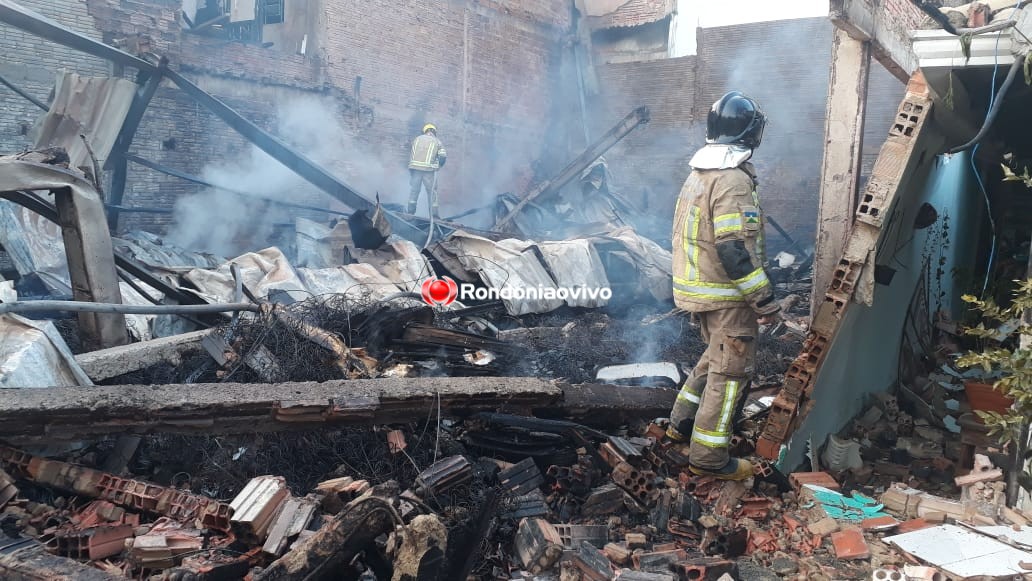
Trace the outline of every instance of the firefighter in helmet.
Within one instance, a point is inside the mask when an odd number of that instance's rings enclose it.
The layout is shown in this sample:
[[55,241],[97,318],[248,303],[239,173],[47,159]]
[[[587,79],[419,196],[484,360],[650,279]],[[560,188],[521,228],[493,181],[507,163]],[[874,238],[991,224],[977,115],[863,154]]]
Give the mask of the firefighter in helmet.
[[751,462],[728,455],[735,413],[753,375],[759,324],[773,323],[781,310],[774,297],[772,284],[764,270],[764,219],[756,190],[757,178],[749,159],[760,144],[766,119],[755,101],[735,90],[724,95],[712,106],[707,119],[706,145],[690,159],[691,173],[682,186],[676,205],[673,229],[673,292],[676,307],[697,315],[703,338],[709,345],[680,390],[672,410],[667,434],[670,439],[687,444],[689,471],[728,480],[741,480],[753,475]]
[[435,125],[428,123],[422,128],[422,133],[413,140],[412,144],[409,164],[410,176],[410,192],[407,210],[409,214],[415,214],[419,197],[422,189],[426,190],[431,211],[434,217],[439,217],[439,211],[437,189],[437,171],[445,165],[447,153],[441,142],[437,137],[437,129]]

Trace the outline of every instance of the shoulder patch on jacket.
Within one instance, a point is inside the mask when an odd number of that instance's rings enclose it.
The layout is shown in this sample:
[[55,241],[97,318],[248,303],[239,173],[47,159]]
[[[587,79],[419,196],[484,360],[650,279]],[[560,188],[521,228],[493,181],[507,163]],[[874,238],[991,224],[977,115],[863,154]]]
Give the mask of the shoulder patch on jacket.
[[758,231],[761,226],[760,211],[758,207],[754,206],[742,206],[741,210],[743,226],[744,230]]

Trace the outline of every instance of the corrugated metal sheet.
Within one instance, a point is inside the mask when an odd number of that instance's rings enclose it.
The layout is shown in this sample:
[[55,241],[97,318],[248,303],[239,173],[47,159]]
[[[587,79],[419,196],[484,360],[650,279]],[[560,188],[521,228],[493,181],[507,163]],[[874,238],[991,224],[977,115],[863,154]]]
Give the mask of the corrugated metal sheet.
[[38,120],[32,131],[35,150],[51,147],[63,147],[68,153],[72,167],[89,167],[92,173],[92,159],[79,134],[85,134],[99,164],[103,167],[125,119],[137,86],[127,79],[83,77],[67,71],[58,75],[54,99],[49,112]]
[[58,387],[91,386],[92,383],[77,363],[69,349],[51,322],[47,321],[35,321],[12,314],[0,315],[0,387]]

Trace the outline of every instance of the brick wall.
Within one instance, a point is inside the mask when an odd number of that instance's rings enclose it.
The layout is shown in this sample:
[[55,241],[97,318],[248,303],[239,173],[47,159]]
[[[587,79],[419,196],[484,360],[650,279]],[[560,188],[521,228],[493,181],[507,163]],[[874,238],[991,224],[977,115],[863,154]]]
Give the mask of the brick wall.
[[926,16],[911,0],[863,0],[874,7],[873,12],[877,13],[880,22],[884,23],[901,38],[909,38],[910,31],[919,29]]
[[606,154],[618,188],[650,212],[669,213],[680,183],[688,173],[686,153],[695,137],[695,121],[694,92],[696,83],[697,57],[691,56],[643,62],[612,64],[597,67],[600,89],[600,96],[592,101],[593,139],[598,137],[633,109],[643,104],[650,108],[651,123],[637,129]]
[[[105,61],[84,55],[0,23],[0,74],[37,98],[45,102],[54,85],[57,71],[67,66],[84,74],[102,76],[110,74],[111,66]],[[23,134],[34,122],[41,112],[37,107],[0,85],[0,152],[15,152],[24,150],[30,143],[29,137]],[[86,1],[80,0],[25,0],[20,2],[23,6],[45,14],[63,25],[99,39],[102,34],[94,25],[88,13]]]
[[[424,122],[434,121],[451,155],[440,179],[443,212],[467,208],[504,191],[524,192],[538,167],[541,172],[552,171],[545,145],[557,129],[550,122],[559,106],[561,37],[569,25],[569,6],[547,0],[524,0],[518,3],[487,0],[419,0],[403,3],[381,0],[357,3],[315,2],[317,33],[306,56],[184,33],[176,19],[179,0],[24,0],[25,5],[99,40],[142,36],[153,52],[168,56],[174,67],[260,125],[276,131],[276,116],[289,104],[312,103],[327,114],[325,135],[307,136],[337,146],[320,160],[362,193],[390,202],[403,202],[407,196],[407,146]],[[198,176],[213,165],[230,165],[248,156],[249,145],[228,127],[167,82],[162,84],[143,120],[131,151],[151,160]],[[1,72],[45,100],[58,70],[65,68],[87,75],[111,75],[111,65],[0,25]],[[194,185],[131,164],[125,204],[169,208],[183,195],[199,191]],[[0,93],[0,150],[17,151],[29,145],[21,130],[40,114],[19,98]],[[282,194],[293,202],[340,206],[305,184],[297,182]],[[170,216],[158,214],[127,214],[122,227],[164,231]],[[356,77],[362,77],[360,93],[356,94]]]
[[[449,153],[448,165],[438,174],[442,212],[469,208],[505,191],[524,192],[534,177],[533,165],[543,154],[557,101],[561,52],[559,38],[569,23],[569,8],[558,2],[540,0],[511,3],[465,2],[442,0],[422,0],[400,3],[389,0],[372,0],[366,3],[328,4],[322,15],[327,36],[323,44],[327,79],[336,86],[351,87],[358,76],[362,77],[362,101],[375,111],[375,131],[360,131],[359,141],[377,149],[381,158],[403,173],[410,141],[425,122],[433,122]],[[389,200],[404,201],[406,184],[381,192]]]
[[[599,110],[609,111],[643,103],[650,105],[653,121],[646,129],[631,136],[608,157],[616,179],[625,192],[661,215],[667,215],[690,169],[686,161],[704,142],[706,113],[713,102],[728,90],[738,89],[758,100],[770,119],[762,145],[753,157],[759,173],[761,197],[766,211],[804,245],[814,239],[831,47],[832,25],[825,17],[699,29],[697,57],[598,66],[602,87]],[[864,153],[872,164],[903,92],[903,85],[874,62],[868,106]],[[771,232],[771,247],[783,246],[782,239]]]
[[633,0],[618,7],[610,13],[598,16],[586,16],[587,24],[595,29],[618,27],[632,27],[652,23],[667,17],[675,10],[675,0]]
[[896,111],[905,94],[905,86],[876,61],[872,60],[868,88],[868,108],[865,119],[863,143],[862,177],[866,179],[872,169],[882,144],[895,118]]
[[738,89],[758,100],[771,122],[765,130],[764,141],[754,158],[760,181],[760,191],[765,210],[799,240],[812,240],[815,232],[820,170],[823,151],[823,139],[832,34],[832,25],[825,17],[705,29],[699,30],[700,81],[697,88],[697,110],[702,114],[727,90]]

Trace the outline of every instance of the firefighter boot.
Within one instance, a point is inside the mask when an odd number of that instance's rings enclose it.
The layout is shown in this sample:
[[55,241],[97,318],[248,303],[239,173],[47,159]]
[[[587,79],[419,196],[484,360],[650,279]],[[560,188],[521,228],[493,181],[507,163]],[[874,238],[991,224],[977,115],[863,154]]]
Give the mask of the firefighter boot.
[[700,476],[712,476],[720,480],[731,480],[738,481],[747,479],[754,475],[753,467],[750,461],[739,458],[731,457],[723,468],[715,469],[708,469],[702,468],[689,464],[689,470],[694,474]]

